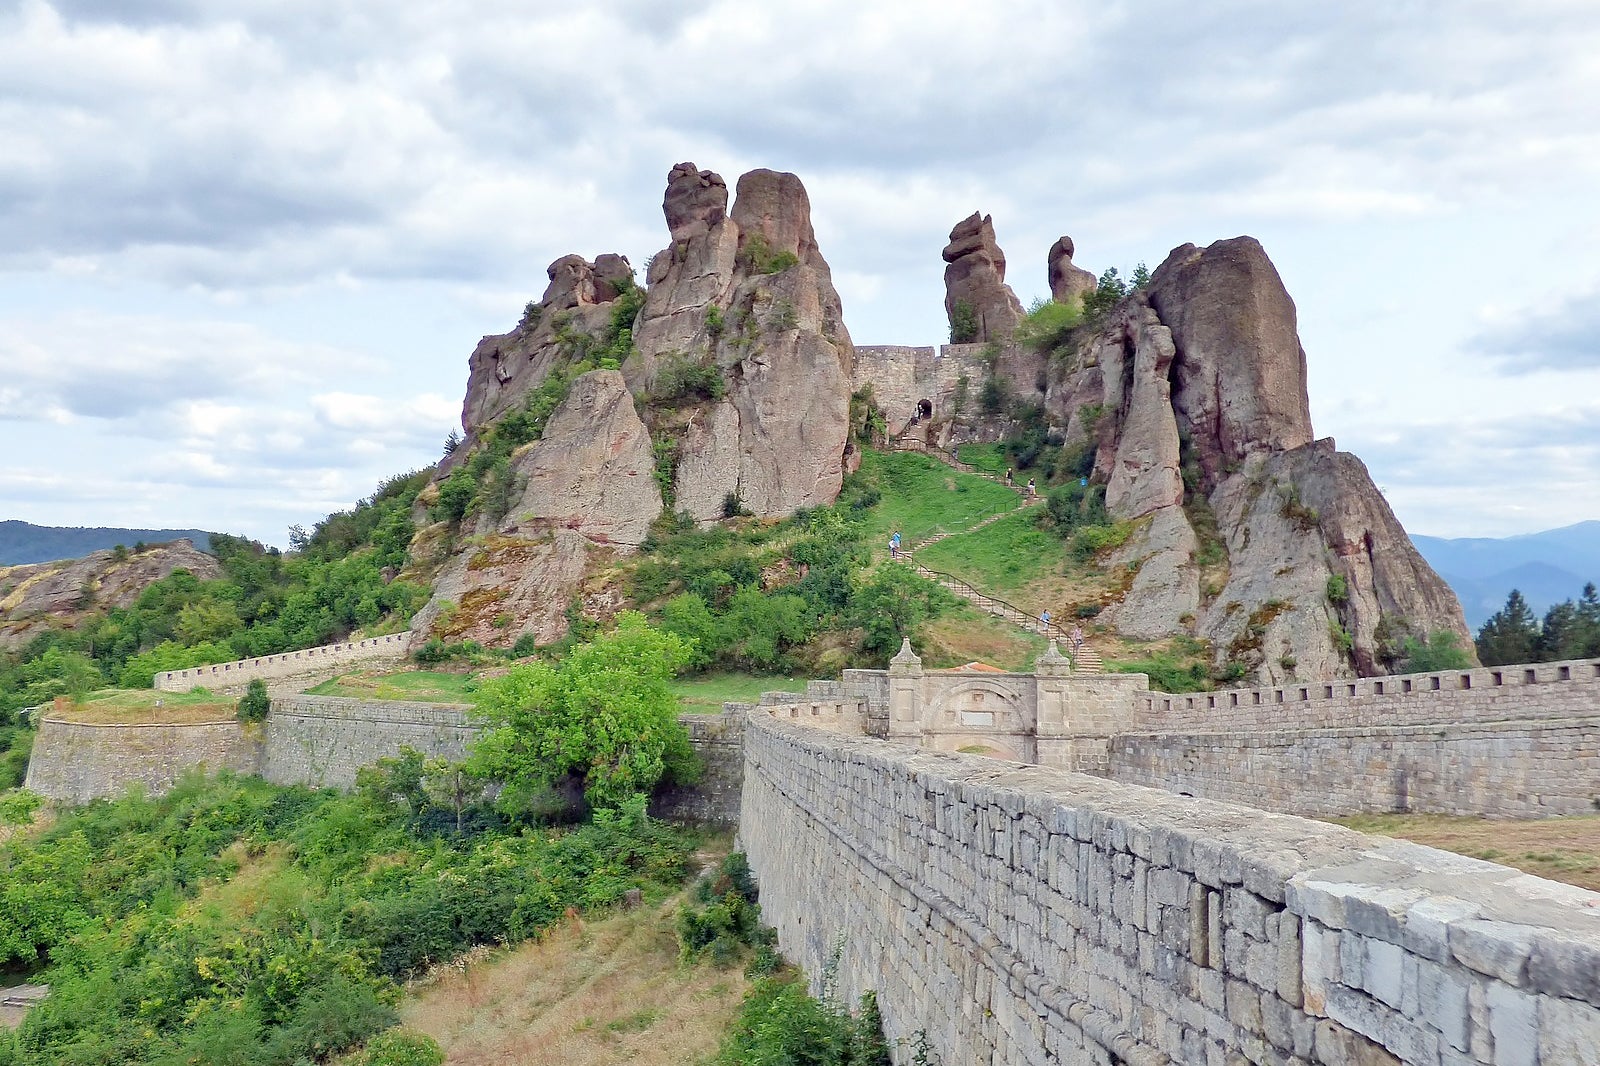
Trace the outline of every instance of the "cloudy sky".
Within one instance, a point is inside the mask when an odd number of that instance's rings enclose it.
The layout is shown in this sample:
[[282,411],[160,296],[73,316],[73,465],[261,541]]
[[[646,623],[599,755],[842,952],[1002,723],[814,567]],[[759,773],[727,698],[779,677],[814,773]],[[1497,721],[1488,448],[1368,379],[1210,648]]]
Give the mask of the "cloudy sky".
[[349,505],[386,476],[430,463],[458,418],[468,355],[480,335],[510,329],[558,256],[620,251],[637,265],[667,242],[659,201],[669,167],[687,159],[729,178],[759,165],[800,173],[857,343],[932,343],[943,339],[941,250],[951,224],[977,208],[992,214],[1023,302],[1045,292],[1044,252],[1065,232],[1090,270],[1158,263],[1174,245],[1251,234],[1263,241],[1299,306],[1316,431],[1361,456],[1410,531],[1445,536],[1506,536],[1600,517],[1600,9],[1590,0],[1368,0],[1316,5],[1247,0],[748,3],[311,2],[307,0],[0,0],[0,517],[68,525],[199,526],[285,544],[287,527]]

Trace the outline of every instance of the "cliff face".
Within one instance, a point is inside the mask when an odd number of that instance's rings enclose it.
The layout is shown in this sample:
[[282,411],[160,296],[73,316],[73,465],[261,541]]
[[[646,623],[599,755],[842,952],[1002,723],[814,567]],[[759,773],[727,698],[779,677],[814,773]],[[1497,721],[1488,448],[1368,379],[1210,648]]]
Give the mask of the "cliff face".
[[1135,570],[1128,592],[1101,618],[1124,634],[1150,640],[1182,632],[1210,641],[1218,664],[1241,663],[1264,683],[1385,671],[1383,657],[1407,636],[1449,630],[1470,650],[1471,638],[1453,593],[1422,560],[1358,459],[1313,436],[1294,305],[1259,242],[1244,236],[1199,248],[1182,245],[1155,271],[1146,290],[1132,294],[1081,341],[1072,359],[1054,364],[1044,399],[1067,440],[1093,446],[1095,477],[1106,485],[1106,507],[1113,517],[1138,521],[1133,537],[1107,562]]
[[521,412],[552,375],[591,365],[592,354],[624,356],[618,368],[579,375],[549,417],[540,438],[511,451],[496,507],[475,506],[453,530],[424,529],[416,549],[448,545],[432,599],[414,622],[416,632],[503,645],[526,633],[545,643],[566,632],[568,607],[576,597],[591,614],[616,606],[616,598],[596,576],[608,555],[633,551],[664,507],[710,522],[734,507],[769,518],[833,502],[845,471],[852,348],[836,290],[812,229],[807,191],[795,175],[759,169],[741,177],[731,212],[724,180],[687,162],[672,168],[662,206],[672,243],[651,258],[642,303],[630,318],[633,272],[622,256],[563,257],[549,267],[550,286],[512,333],[484,338],[471,356],[463,419],[467,437],[440,470],[441,482],[490,444],[496,424]]
[[0,568],[0,648],[21,646],[37,632],[52,625],[71,625],[78,616],[90,610],[129,607],[147,586],[170,575],[174,570],[185,569],[202,581],[222,577],[221,566],[214,557],[198,550],[190,540],[182,539],[132,552],[98,551],[78,559]]

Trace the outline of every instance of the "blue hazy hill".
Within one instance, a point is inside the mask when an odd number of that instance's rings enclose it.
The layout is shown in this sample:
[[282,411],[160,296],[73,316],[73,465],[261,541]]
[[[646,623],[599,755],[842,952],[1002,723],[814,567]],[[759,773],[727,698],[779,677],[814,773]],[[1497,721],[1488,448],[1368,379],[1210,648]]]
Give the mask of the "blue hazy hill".
[[130,547],[137,543],[155,544],[186,538],[202,551],[209,551],[211,533],[199,530],[167,529],[158,530],[98,527],[58,527],[42,526],[18,520],[2,520],[0,524],[0,565],[14,565],[77,558],[121,544]]

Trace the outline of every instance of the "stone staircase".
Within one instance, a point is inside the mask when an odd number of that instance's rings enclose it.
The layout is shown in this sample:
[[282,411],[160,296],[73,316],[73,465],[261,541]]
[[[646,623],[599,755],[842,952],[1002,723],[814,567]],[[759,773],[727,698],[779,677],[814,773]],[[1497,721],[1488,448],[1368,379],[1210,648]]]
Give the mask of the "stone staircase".
[[[937,584],[988,613],[1031,632],[1041,631],[1037,617],[997,597],[992,596],[954,576],[933,570],[918,563],[906,552],[901,552],[900,560],[908,563],[917,574]],[[1073,660],[1073,672],[1077,674],[1104,673],[1104,666],[1100,655],[1086,642],[1072,652],[1069,632],[1053,621],[1043,634],[1068,649],[1067,653]]]

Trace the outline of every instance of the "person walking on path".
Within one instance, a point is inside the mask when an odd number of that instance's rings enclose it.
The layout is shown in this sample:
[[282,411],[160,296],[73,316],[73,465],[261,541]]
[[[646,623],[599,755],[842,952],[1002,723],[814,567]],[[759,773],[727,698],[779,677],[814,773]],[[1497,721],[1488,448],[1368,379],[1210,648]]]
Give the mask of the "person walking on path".
[[1006,487],[1010,488],[1014,486],[1012,469],[1009,467],[1005,470],[1004,481]]
[[889,546],[891,554],[891,558],[898,558],[901,544],[901,535],[898,531],[894,531],[889,540]]
[[1075,624],[1069,635],[1069,640],[1072,650],[1072,656],[1075,661],[1078,656],[1079,652],[1084,642],[1084,633],[1080,625]]
[[1030,477],[1026,487],[1026,494],[1028,498],[1035,498],[1037,493],[1034,479]]
[[1041,612],[1039,620],[1041,633],[1048,634],[1050,627],[1050,612],[1046,609]]

